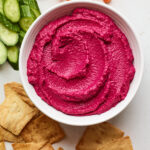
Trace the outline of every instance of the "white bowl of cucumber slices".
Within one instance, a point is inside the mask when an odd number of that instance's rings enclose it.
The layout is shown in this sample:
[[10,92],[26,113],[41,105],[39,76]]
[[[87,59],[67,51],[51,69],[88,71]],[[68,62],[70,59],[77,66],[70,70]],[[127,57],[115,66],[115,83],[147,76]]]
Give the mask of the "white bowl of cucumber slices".
[[4,64],[6,61],[7,59],[10,64],[15,70],[18,70],[19,50],[22,43],[23,37],[24,39],[25,34],[30,26],[40,14],[40,11],[38,6],[36,0],[0,0],[0,65]]

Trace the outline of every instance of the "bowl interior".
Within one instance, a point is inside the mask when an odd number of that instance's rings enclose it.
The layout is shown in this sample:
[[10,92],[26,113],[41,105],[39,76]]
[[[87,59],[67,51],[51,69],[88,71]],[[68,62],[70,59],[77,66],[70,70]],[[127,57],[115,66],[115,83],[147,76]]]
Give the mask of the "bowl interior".
[[[58,121],[66,124],[73,125],[81,126],[94,124],[102,122],[107,120],[110,119],[118,114],[129,104],[136,92],[139,86],[141,79],[142,74],[143,66],[142,56],[137,38],[134,31],[124,17],[117,12],[113,9],[106,5],[99,2],[82,1],[74,1],[72,2],[66,2],[55,6],[51,8],[34,22],[27,33],[22,44],[20,55],[20,63],[19,61],[21,79],[23,83],[23,85],[28,95],[36,106],[45,114],[51,118]],[[67,115],[57,110],[50,106],[42,100],[41,99],[36,93],[33,87],[29,83],[27,77],[27,73],[26,75],[27,70],[26,65],[27,67],[27,60],[33,45],[36,36],[43,26],[47,24],[47,23],[60,17],[71,13],[73,9],[77,8],[78,7],[84,7],[92,9],[98,10],[108,15],[113,19],[120,29],[124,32],[127,37],[133,52],[134,58],[135,58],[134,63],[136,70],[135,76],[130,86],[130,88],[127,97],[117,105],[108,111],[104,113],[99,115],[87,116],[80,117]]]

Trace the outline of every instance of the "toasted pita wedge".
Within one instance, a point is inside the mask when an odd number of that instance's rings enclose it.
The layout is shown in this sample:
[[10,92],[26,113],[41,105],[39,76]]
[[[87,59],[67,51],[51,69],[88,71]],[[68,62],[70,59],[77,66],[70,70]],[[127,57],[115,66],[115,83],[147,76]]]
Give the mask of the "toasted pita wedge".
[[16,143],[12,144],[13,149],[16,150],[40,150],[40,148],[45,144],[42,142],[40,143]]
[[0,126],[0,141],[5,141],[19,143],[19,142],[23,142],[23,138],[21,136],[17,136],[6,130]]
[[45,142],[49,141],[50,143],[54,143],[61,140],[64,136],[64,132],[63,131],[57,122],[51,119],[44,115],[40,115],[40,116],[30,122],[29,123],[26,127],[22,132],[21,135],[26,142],[38,142],[45,141]]
[[0,150],[6,150],[5,147],[5,146],[4,142],[0,142]]
[[0,116],[1,114],[0,121],[0,125],[4,128],[8,130],[14,134],[17,135],[19,135],[22,130],[29,121],[36,115],[38,111],[35,107],[31,107],[23,101],[22,100],[17,94],[17,93],[12,90],[12,89],[5,86],[6,93],[5,93],[7,96],[3,103],[0,106]]
[[40,149],[41,150],[54,150],[51,144],[52,143],[47,143],[45,146]]
[[104,143],[102,147],[101,145],[98,149],[97,147],[97,150],[133,150],[132,144],[130,139],[127,135],[127,137],[119,138],[120,139],[115,139],[115,140],[105,144]]
[[5,97],[11,98],[11,94],[10,94],[13,90],[16,94],[16,96],[17,96],[21,99],[26,103],[32,107],[36,107],[34,105],[29,98],[26,93],[21,83],[13,82],[9,83],[8,83],[4,85],[5,95]]
[[106,122],[100,124],[87,127],[87,128],[84,133],[76,147],[77,150],[96,150],[99,146],[100,144],[104,144],[113,140],[114,139],[120,138],[123,137],[124,133],[124,132],[119,129],[118,129],[112,125]]

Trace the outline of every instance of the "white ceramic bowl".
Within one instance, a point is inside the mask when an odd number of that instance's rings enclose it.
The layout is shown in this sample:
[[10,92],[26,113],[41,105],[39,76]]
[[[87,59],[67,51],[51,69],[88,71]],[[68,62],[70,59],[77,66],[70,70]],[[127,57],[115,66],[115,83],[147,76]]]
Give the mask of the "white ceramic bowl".
[[[21,47],[20,56],[19,66],[20,68],[20,74],[23,85],[28,95],[37,108],[43,112],[44,114],[53,119],[62,123],[70,125],[83,126],[95,124],[103,122],[108,120],[112,118],[117,115],[126,108],[126,106],[130,103],[134,96],[140,84],[142,76],[143,70],[143,57],[137,36],[134,30],[127,19],[117,11],[109,6],[99,2],[96,2],[88,0],[79,0],[81,1],[75,0],[77,1],[73,1],[61,3],[52,7],[46,12],[39,17],[32,25],[28,31],[25,37]],[[36,36],[43,26],[49,22],[58,18],[65,15],[70,14],[73,9],[77,8],[78,7],[84,7],[92,9],[98,10],[110,16],[125,34],[127,37],[131,46],[135,60],[134,61],[134,65],[136,69],[136,73],[134,78],[130,86],[130,88],[125,100],[122,101],[117,105],[108,111],[104,113],[99,115],[85,116],[82,117],[78,116],[73,116],[67,115],[61,112],[50,106],[41,99],[36,93],[33,87],[29,83],[27,77],[27,60],[33,45]]]

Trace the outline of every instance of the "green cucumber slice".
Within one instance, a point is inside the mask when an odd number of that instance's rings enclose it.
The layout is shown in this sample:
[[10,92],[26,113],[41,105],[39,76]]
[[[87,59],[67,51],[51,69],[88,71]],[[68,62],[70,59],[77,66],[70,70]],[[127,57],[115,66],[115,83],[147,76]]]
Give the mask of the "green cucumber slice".
[[36,0],[28,0],[28,3],[31,9],[32,8],[39,10],[39,8]]
[[7,49],[4,44],[0,41],[0,65],[4,64],[7,59]]
[[10,30],[15,32],[19,32],[20,30],[20,28],[18,24],[14,24],[10,21],[2,14],[0,12],[0,22],[6,27]]
[[36,17],[36,18],[40,16],[41,14],[39,10],[32,8],[31,9]]
[[30,26],[34,21],[34,19],[30,17],[23,17],[25,18],[21,18],[19,22],[21,28],[25,31],[27,31]]
[[19,68],[18,65],[19,55],[19,51],[18,47],[14,46],[13,47],[9,47],[8,50],[8,55],[7,53],[8,61],[12,67],[16,70],[20,69]]
[[36,17],[33,12],[28,5],[22,5],[20,6],[21,12],[21,16],[24,17],[30,17],[34,19],[36,19]]
[[20,10],[18,0],[5,0],[4,3],[4,12],[6,16],[10,21],[14,22],[14,23],[19,21],[20,19]]
[[12,46],[16,45],[19,39],[19,35],[15,32],[8,30],[1,22],[0,25],[0,38],[2,42],[8,46]]
[[31,9],[34,13],[37,19],[38,15],[39,17],[41,13],[40,12],[40,8],[39,10],[38,4],[36,0],[28,0],[29,5]]
[[19,2],[21,5],[25,4],[23,5],[28,5],[30,8],[31,12],[33,12],[37,19],[38,15],[39,17],[41,13],[40,14],[40,10],[38,4],[36,0],[19,0]]

